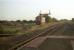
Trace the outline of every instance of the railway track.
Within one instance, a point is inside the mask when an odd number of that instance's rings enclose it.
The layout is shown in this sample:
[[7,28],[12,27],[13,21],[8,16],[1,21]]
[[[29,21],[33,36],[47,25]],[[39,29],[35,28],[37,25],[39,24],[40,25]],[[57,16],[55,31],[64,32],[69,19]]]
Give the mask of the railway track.
[[54,29],[55,28],[57,28],[55,27],[61,24],[55,24],[51,26],[50,26],[43,31],[42,29],[43,32],[37,32],[36,34],[34,33],[36,35],[31,35],[33,36],[29,39],[25,41],[18,43],[20,44],[14,45],[10,48],[7,50],[15,50],[21,46],[25,44],[34,39],[40,36],[42,36],[42,34],[45,34],[50,31]]
[[[64,33],[63,28],[65,29],[64,30],[68,28],[69,26],[72,30],[73,25],[69,23],[58,23],[56,24],[55,24],[51,26],[50,26],[47,28],[43,30],[39,31],[32,32],[34,33],[30,35],[32,36],[26,38],[25,40],[26,35],[25,37],[25,35],[17,36],[16,36],[12,39],[17,40],[15,42],[11,40],[11,43],[16,43],[14,45],[7,49],[10,50],[17,50],[23,46],[26,46],[24,45],[35,39],[39,37],[45,36],[50,35],[48,36],[53,35],[62,35]],[[62,32],[59,31],[62,30]],[[16,42],[19,41],[18,43]],[[65,26],[66,28],[64,28]],[[57,32],[58,32],[58,33],[57,34]]]
[[50,30],[43,34],[41,35],[43,36],[52,35],[56,35],[56,32],[60,30],[60,28],[62,28],[65,24],[66,23],[62,23],[58,25],[57,25],[52,28],[50,28]]
[[[46,30],[35,35],[33,35],[33,37],[29,39],[18,44],[8,49],[9,50],[16,50],[16,49],[21,47],[22,46],[27,43],[40,36],[45,36],[45,33],[47,36],[47,34],[51,35],[53,33],[59,29],[61,28],[59,27],[61,27],[65,24],[61,23],[60,24],[56,24],[52,26],[47,28]],[[51,31],[52,33],[50,33]]]
[[[59,26],[57,26],[59,27],[55,29],[48,33],[48,35],[54,35],[61,36],[61,35],[64,36],[74,36],[74,23],[68,22],[66,22],[64,23]],[[51,33],[52,34],[50,34],[50,33]]]
[[67,33],[63,35],[74,36],[74,23],[70,22],[68,24],[67,22],[67,27],[65,29],[67,30],[65,32]]

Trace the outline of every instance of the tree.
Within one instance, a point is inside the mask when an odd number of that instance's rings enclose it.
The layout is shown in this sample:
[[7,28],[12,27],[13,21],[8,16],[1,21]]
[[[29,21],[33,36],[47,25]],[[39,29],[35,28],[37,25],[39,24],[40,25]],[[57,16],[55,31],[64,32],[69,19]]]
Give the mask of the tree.
[[51,17],[50,16],[46,16],[45,18],[46,22],[47,23],[51,22]]
[[74,18],[72,18],[72,21],[74,21]]
[[70,20],[64,19],[59,20],[65,22],[69,21]]
[[58,20],[56,18],[52,18],[52,22],[57,22]]
[[27,21],[30,23],[34,23],[34,21],[32,20]]
[[19,20],[15,21],[18,22],[22,22]]
[[25,23],[29,22],[27,20],[23,20],[24,24]]

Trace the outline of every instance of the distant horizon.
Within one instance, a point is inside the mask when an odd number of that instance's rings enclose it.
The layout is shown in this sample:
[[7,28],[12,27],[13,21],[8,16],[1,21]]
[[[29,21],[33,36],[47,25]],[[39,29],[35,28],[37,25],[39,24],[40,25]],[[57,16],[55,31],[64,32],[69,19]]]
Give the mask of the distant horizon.
[[64,19],[72,20],[70,19],[74,18],[74,0],[0,0],[0,20],[10,20],[8,21],[15,20],[13,21],[18,20],[35,20],[35,17],[40,13],[40,9],[41,11],[45,11],[48,12],[50,10],[51,15],[50,15],[53,19],[53,17],[59,19],[57,20]]

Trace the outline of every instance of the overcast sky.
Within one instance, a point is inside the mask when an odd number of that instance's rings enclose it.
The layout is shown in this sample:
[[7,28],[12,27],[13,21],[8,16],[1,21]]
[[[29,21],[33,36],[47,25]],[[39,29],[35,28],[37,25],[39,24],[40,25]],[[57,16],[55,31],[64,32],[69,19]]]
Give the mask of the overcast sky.
[[27,20],[32,20],[30,19],[34,20],[37,15],[39,14],[40,10],[48,12],[46,11],[48,10],[49,12],[49,9],[51,13],[51,17],[54,17],[60,19],[70,19],[74,17],[74,0],[0,0],[0,19],[3,20],[18,20],[18,19],[22,20],[26,19]]

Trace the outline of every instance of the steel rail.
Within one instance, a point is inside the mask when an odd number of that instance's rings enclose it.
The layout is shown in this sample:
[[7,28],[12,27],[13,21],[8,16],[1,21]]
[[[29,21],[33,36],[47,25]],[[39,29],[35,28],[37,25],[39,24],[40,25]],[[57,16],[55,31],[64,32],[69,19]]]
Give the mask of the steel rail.
[[15,45],[16,46],[13,46],[7,50],[17,50],[17,48],[18,48],[29,42],[38,37],[42,35],[43,34],[47,33],[49,31],[55,29],[53,28],[57,28],[55,27],[59,25],[57,24],[55,24],[49,27],[44,31],[40,33],[37,33],[39,34],[25,41],[21,42],[20,43]]

